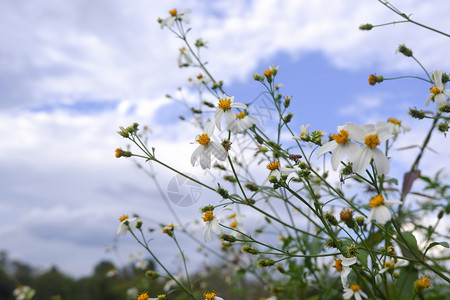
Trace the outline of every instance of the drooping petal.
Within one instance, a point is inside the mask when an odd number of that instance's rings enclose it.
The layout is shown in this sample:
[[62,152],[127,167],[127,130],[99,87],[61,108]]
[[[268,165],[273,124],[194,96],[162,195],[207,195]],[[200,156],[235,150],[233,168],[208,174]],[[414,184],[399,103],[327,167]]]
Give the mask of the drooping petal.
[[372,150],[367,147],[363,147],[360,153],[359,157],[355,158],[353,162],[353,172],[361,174],[366,170],[370,162],[372,155]]
[[328,152],[330,152],[334,150],[338,145],[336,141],[332,140],[332,141],[326,143],[319,149],[317,153],[317,157],[319,157],[324,154]]
[[196,161],[198,160],[199,156],[201,156],[203,151],[204,146],[201,145],[200,144],[192,154],[191,159],[191,163],[194,167]]
[[435,94],[429,94],[427,97],[427,99],[425,103],[426,106],[428,106],[434,95]]
[[246,105],[242,103],[236,102],[232,102],[230,105],[230,107],[243,109],[247,109],[247,105]]
[[362,148],[356,144],[352,142],[348,142],[344,144],[345,150],[348,156],[352,162],[356,160],[361,154]]
[[354,123],[350,122],[349,122],[344,126],[344,130],[346,130],[349,134],[349,138],[354,140],[360,143],[364,143],[365,138],[367,135],[365,131],[359,126]]
[[206,134],[210,137],[213,135],[215,127],[213,123],[212,122],[208,122],[205,124],[205,128],[204,130]]
[[218,159],[222,161],[225,161],[227,157],[227,153],[226,151],[221,144],[217,143],[218,142],[211,141],[209,145],[208,145],[211,150],[211,153]]
[[214,232],[215,233],[218,235],[220,235],[222,232],[222,230],[219,223],[215,217],[211,222],[211,228]]
[[376,168],[379,174],[388,174],[390,170],[390,166],[388,158],[387,158],[381,150],[377,148],[373,148],[371,151],[373,156]]
[[209,169],[211,165],[211,158],[210,151],[206,151],[206,149],[211,148],[206,146],[205,149],[205,150],[201,156],[200,157],[200,163],[201,167],[203,170],[208,168]]
[[224,113],[224,111],[222,109],[218,108],[215,113],[215,122],[216,126],[220,131],[221,129],[221,123],[222,117]]
[[442,70],[434,70],[433,72],[434,78],[434,82],[436,87],[441,91],[444,89],[444,86],[442,82]]
[[389,210],[386,206],[382,205],[377,207],[376,206],[373,210],[374,212],[373,217],[380,225],[384,225],[385,224],[390,220],[392,216]]
[[447,100],[444,93],[440,93],[436,95],[435,94],[434,100],[437,106],[439,107],[443,105],[447,104]]
[[333,170],[336,171],[344,155],[345,151],[343,146],[337,146],[332,154],[331,158],[331,162]]

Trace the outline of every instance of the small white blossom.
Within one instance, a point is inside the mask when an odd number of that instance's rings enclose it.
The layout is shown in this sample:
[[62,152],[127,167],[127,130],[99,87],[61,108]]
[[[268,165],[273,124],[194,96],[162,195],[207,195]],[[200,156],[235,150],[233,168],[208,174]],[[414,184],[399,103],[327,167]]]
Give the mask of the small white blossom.
[[431,93],[430,93],[427,98],[425,105],[429,105],[429,101],[434,101],[438,107],[439,107],[448,103],[446,97],[450,97],[450,89],[445,89],[445,85],[442,82],[442,74],[443,76],[442,70],[434,70],[432,74],[432,77],[434,81],[435,86],[429,89]]
[[378,121],[377,123],[377,127],[386,127],[389,132],[393,135],[393,139],[395,140],[399,134],[403,131],[404,134],[412,129],[409,126],[403,125],[401,121],[397,119],[393,118],[389,118],[386,122],[382,121]]
[[351,285],[349,286],[351,287],[344,287],[344,291],[343,298],[346,299],[350,299],[353,297],[357,300],[362,300],[362,298],[367,298],[367,296],[361,289],[359,285],[355,284]]
[[247,109],[246,105],[242,103],[234,102],[234,97],[229,97],[224,94],[222,98],[219,100],[217,109],[215,113],[215,123],[218,129],[221,130],[221,124],[223,116],[225,116],[226,127],[224,128],[227,129],[234,128],[236,120],[237,120],[236,115],[231,108]]
[[235,134],[244,132],[246,130],[252,127],[253,125],[257,120],[255,117],[247,115],[244,111],[237,114],[236,115],[236,121],[232,122],[229,129]]
[[148,260],[138,260],[137,262],[136,260],[135,267],[137,269],[146,270],[149,264]]
[[200,164],[202,169],[210,168],[211,164],[211,155],[214,155],[217,159],[222,161],[226,160],[227,156],[227,152],[226,151],[221,144],[211,140],[211,137],[214,131],[214,123],[208,122],[205,126],[205,132],[202,134],[197,136],[196,141],[200,144],[197,148],[193,153],[191,157],[191,164],[194,166],[197,160],[200,160]]
[[378,273],[381,274],[389,270],[394,270],[399,267],[407,265],[409,263],[405,260],[397,260],[397,262],[396,263],[394,258],[391,258],[390,261],[385,263],[384,268],[380,269]]
[[266,181],[270,179],[273,176],[280,180],[282,175],[288,175],[293,172],[296,171],[292,168],[284,168],[280,167],[280,162],[278,161],[274,161],[276,162],[272,162],[267,165],[267,169],[271,171],[270,172]]
[[184,14],[192,12],[191,11],[191,9],[183,9],[182,11],[178,12],[177,9],[174,9],[169,11],[170,17],[167,18],[161,21],[161,29],[163,29],[165,27],[171,28],[176,20],[182,21],[183,22],[187,24],[189,23],[189,18]]
[[179,49],[179,55],[177,61],[179,67],[186,67],[193,63],[193,61],[188,51],[185,47],[183,47]]
[[129,219],[127,215],[125,215],[119,218],[120,222],[117,232],[117,235],[122,235],[120,236],[126,235],[126,234],[128,231],[128,229],[133,230],[135,230],[137,226],[137,222],[138,222],[137,218],[133,218]]
[[[218,235],[222,234],[222,230],[220,226],[219,222],[213,212],[214,211],[206,211],[204,214],[202,218],[205,223],[205,227],[203,231],[203,238],[206,243],[206,240],[207,236],[209,240],[213,240],[212,239],[211,229],[216,235]],[[225,207],[220,210],[216,213],[219,213],[224,210],[230,210],[230,208]]]
[[394,204],[401,204],[402,202],[398,200],[385,200],[383,196],[380,194],[371,199],[369,204],[372,208],[372,209],[366,221],[366,224],[371,223],[372,219],[376,221],[381,225],[383,225],[387,223],[392,217],[391,213],[388,207]]
[[341,281],[344,288],[345,287],[347,286],[347,278],[351,270],[350,266],[356,263],[357,259],[356,257],[348,258],[343,257],[345,258],[335,260],[335,265],[331,266],[333,267],[338,271],[340,272]]

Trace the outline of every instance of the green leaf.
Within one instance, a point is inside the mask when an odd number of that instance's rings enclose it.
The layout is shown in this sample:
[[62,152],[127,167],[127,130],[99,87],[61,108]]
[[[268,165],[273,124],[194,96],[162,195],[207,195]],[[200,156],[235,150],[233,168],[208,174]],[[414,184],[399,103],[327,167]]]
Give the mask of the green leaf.
[[235,284],[237,282],[246,274],[246,270],[241,268],[237,271],[235,276],[233,276],[230,282],[231,285]]
[[440,245],[446,248],[449,248],[449,246],[448,242],[433,242],[431,243],[430,243],[428,247],[426,249],[423,255],[425,258],[425,255],[429,249],[430,249],[435,246]]
[[408,247],[403,247],[403,245],[400,245],[401,249],[403,253],[406,257],[411,258],[420,257],[422,254],[418,247],[416,238],[415,237],[412,233],[413,232],[406,232],[406,231],[401,233],[401,235]]
[[412,298],[414,289],[414,282],[418,277],[418,270],[414,268],[413,264],[410,264],[406,267],[401,269],[399,278],[395,283],[395,284],[397,288],[397,294],[401,297],[398,299],[408,299],[408,300]]

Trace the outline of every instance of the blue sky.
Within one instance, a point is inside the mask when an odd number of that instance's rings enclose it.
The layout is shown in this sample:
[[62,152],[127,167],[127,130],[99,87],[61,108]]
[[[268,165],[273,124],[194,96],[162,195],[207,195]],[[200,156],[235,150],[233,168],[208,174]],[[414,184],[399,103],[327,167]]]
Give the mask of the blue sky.
[[[363,33],[356,28],[363,23],[380,23],[397,20],[396,16],[374,0],[356,1],[241,1],[163,1],[66,1],[46,0],[38,2],[2,0],[0,11],[5,12],[0,25],[0,137],[1,141],[0,160],[2,179],[0,186],[0,250],[7,250],[12,257],[44,268],[56,263],[63,271],[77,276],[86,275],[101,257],[118,261],[117,257],[104,252],[103,245],[113,242],[118,217],[124,213],[149,210],[154,214],[146,217],[157,222],[173,222],[165,219],[165,207],[153,204],[155,191],[145,176],[130,161],[114,159],[114,149],[125,144],[116,133],[119,127],[136,122],[149,125],[153,132],[152,142],[162,156],[170,158],[175,166],[192,173],[199,172],[188,164],[193,146],[189,144],[198,132],[176,121],[179,112],[164,94],[177,95],[177,87],[186,85],[186,79],[197,74],[198,70],[178,69],[176,63],[178,49],[183,45],[169,31],[160,29],[155,19],[166,16],[171,8],[191,7],[192,38],[202,37],[209,43],[205,57],[216,78],[224,80],[227,91],[241,102],[254,98],[262,89],[250,76],[256,72],[260,73],[271,64],[280,66],[278,80],[285,95],[293,96],[294,128],[310,123],[312,128],[333,132],[337,126],[351,120],[359,124],[397,117],[422,134],[427,127],[407,117],[407,107],[424,108],[429,86],[421,81],[406,79],[386,82],[373,87],[367,84],[368,74],[375,73],[388,77],[423,74],[415,63],[396,52],[398,44],[406,43],[429,71],[438,68],[449,71],[448,39],[409,24],[400,24]],[[450,28],[450,8],[445,0],[437,0],[432,3],[415,0],[407,3],[392,2],[419,21],[443,30]],[[141,251],[129,238],[120,240],[122,261],[128,254]],[[432,146],[438,150],[449,144],[441,135],[434,140]],[[167,184],[173,175],[157,168],[162,185]],[[180,209],[180,215],[198,215],[197,208]],[[191,100],[196,96],[187,89],[182,93]],[[170,246],[161,243],[160,252],[171,251]],[[431,156],[430,169],[440,166]],[[408,145],[408,139],[399,140],[399,145]],[[206,192],[199,203],[208,202]]]

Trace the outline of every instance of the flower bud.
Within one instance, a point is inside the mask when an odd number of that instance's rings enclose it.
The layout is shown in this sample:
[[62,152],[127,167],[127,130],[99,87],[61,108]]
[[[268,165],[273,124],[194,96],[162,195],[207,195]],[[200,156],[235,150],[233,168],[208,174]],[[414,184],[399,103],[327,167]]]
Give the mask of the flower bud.
[[419,119],[423,119],[425,117],[425,113],[421,110],[418,110],[414,108],[410,108],[409,112],[408,112],[411,117],[414,118]]
[[448,122],[441,122],[437,127],[438,131],[439,131],[444,134],[448,132],[449,128],[449,126]]
[[153,279],[157,279],[160,275],[155,271],[148,270],[147,272],[146,270],[145,276],[148,278]]
[[228,242],[232,243],[236,241],[236,237],[235,237],[231,235],[225,234],[223,234],[220,236],[220,240],[221,239]]
[[346,253],[347,251],[347,257],[351,258],[352,257],[356,257],[358,255],[359,251],[359,249],[357,245],[349,245],[351,246],[347,247]]
[[337,220],[334,216],[334,215],[328,212],[327,211],[324,215],[324,218],[331,224],[335,226],[338,225],[338,221]]
[[275,261],[271,259],[261,259],[257,261],[257,266],[260,267],[266,267],[271,266],[275,264]]
[[357,223],[359,226],[363,226],[364,224],[364,219],[365,221],[364,217],[360,216],[359,216],[355,218]]
[[450,111],[450,104],[448,103],[446,104],[445,104],[441,106],[438,108],[439,112],[444,113],[449,113]]
[[241,247],[241,251],[245,253],[250,253],[248,254],[256,255],[260,253],[258,249],[254,248],[249,245],[244,245]]
[[285,100],[284,103],[284,107],[287,108],[288,108],[292,99],[292,97],[285,96],[284,99]]
[[403,44],[399,46],[398,51],[399,52],[408,57],[411,57],[413,54],[412,50],[408,48]]
[[368,23],[366,24],[360,25],[359,28],[360,30],[369,31],[373,28],[373,25]]

